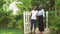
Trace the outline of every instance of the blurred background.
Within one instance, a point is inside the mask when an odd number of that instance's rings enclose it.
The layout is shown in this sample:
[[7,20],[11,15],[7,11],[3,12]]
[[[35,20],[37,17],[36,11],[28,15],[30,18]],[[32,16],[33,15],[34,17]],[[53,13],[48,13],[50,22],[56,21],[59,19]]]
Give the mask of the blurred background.
[[51,30],[50,34],[60,34],[60,1],[59,3],[60,0],[0,0],[0,34],[23,34],[24,30],[24,26],[23,17],[23,12],[26,11],[30,11],[34,8],[32,7],[36,5],[37,6],[42,5],[44,8],[46,13],[47,10],[49,13],[48,20],[49,20],[48,24],[49,22],[49,29]]

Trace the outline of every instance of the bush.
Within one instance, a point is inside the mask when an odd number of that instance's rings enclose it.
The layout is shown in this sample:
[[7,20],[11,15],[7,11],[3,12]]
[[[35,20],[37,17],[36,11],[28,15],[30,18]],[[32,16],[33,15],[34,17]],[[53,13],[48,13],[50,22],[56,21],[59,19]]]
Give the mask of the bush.
[[54,15],[54,11],[51,12],[50,10],[49,15],[49,27],[52,31],[53,32],[57,34],[60,32],[60,26],[59,28],[60,24],[60,16],[56,16]]

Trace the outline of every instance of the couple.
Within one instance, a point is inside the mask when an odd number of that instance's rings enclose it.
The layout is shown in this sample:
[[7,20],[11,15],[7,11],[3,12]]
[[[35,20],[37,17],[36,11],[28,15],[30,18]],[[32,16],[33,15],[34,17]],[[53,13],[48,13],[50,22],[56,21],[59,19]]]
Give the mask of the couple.
[[33,25],[34,23],[34,34],[35,34],[36,26],[36,22],[37,24],[36,20],[38,20],[38,26],[40,33],[41,34],[42,34],[43,30],[44,32],[44,27],[43,18],[45,17],[44,10],[41,5],[40,7],[39,5],[38,9],[37,6],[34,6],[34,8],[31,12],[30,18],[31,20],[31,34],[32,34]]

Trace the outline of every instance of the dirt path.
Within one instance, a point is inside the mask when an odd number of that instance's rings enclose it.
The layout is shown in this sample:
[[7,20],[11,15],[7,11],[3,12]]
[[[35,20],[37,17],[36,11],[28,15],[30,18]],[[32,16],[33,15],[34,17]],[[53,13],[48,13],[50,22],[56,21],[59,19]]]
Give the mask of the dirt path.
[[[43,34],[49,34],[50,32],[49,28],[45,28]],[[40,34],[39,29],[38,31],[38,27],[37,26],[35,33],[36,34]],[[34,28],[33,31],[34,33]],[[34,34],[33,32],[32,34]],[[29,34],[30,34],[30,33],[29,32]]]
[[[45,28],[45,32],[44,30],[43,34],[49,34],[50,32],[51,31],[47,28]],[[37,34],[41,33],[37,30],[39,29],[37,27],[35,32],[37,33],[35,34]]]

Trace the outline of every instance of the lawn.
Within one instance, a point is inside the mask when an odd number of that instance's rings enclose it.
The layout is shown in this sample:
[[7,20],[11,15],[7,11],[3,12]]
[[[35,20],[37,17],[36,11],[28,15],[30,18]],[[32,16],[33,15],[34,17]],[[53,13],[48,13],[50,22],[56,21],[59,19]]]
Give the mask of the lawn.
[[0,34],[23,34],[23,30],[19,29],[11,29],[13,28],[9,29],[10,28],[5,29],[7,28],[3,29],[4,28],[0,29]]

